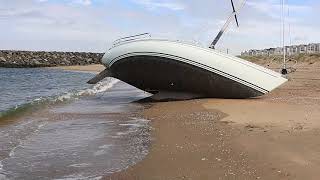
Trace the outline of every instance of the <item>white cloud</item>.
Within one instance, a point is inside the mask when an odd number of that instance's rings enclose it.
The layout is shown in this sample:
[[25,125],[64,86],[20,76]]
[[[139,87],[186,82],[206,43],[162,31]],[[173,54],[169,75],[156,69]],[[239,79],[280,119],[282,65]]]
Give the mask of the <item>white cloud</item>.
[[73,0],[73,3],[75,3],[83,5],[91,5],[92,4],[91,0]]
[[[69,2],[77,4],[86,5],[91,5],[92,3],[92,1],[90,0],[69,0]],[[36,0],[39,2],[49,2],[49,0]]]
[[147,0],[134,0],[132,1],[138,4],[142,5],[149,9],[163,8],[172,10],[176,11],[185,9],[184,5],[182,3],[169,1],[163,1]]
[[[279,18],[281,14],[281,10],[282,6],[279,2],[279,0],[267,0],[261,1],[263,0],[252,1],[252,0],[247,2],[247,5],[251,8],[255,9],[259,12],[274,18]],[[289,7],[290,11],[297,13],[303,13],[307,12],[311,10],[311,7],[306,5],[299,5],[289,4],[285,4],[285,10],[286,12]]]

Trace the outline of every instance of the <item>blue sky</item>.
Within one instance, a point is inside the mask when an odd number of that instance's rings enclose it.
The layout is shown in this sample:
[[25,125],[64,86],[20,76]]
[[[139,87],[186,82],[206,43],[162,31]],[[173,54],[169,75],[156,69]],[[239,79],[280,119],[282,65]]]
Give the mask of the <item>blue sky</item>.
[[[64,51],[82,51],[103,52],[110,47],[112,41],[120,37],[139,33],[148,32],[155,37],[192,41],[196,41],[206,46],[211,42],[220,29],[231,11],[230,0],[224,0],[0,0],[0,49],[33,50]],[[229,49],[234,54],[238,54],[245,49],[273,47],[280,45],[280,0],[248,0],[246,7],[239,13],[240,28],[235,28],[234,21],[217,46],[222,50]],[[296,44],[314,42],[320,42],[320,22],[317,18],[320,7],[320,2],[315,0],[288,0],[290,12],[286,25],[287,43]],[[240,0],[234,0],[237,4]]]

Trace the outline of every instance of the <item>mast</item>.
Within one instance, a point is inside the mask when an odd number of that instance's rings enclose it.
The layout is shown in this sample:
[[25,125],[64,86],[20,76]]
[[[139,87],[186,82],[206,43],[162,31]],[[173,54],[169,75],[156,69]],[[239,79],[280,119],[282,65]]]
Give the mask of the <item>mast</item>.
[[231,3],[233,11],[229,16],[226,22],[218,34],[215,38],[214,40],[209,47],[209,48],[214,49],[215,49],[215,47],[218,42],[224,33],[227,29],[231,22],[234,16],[237,26],[238,28],[239,26],[237,15],[237,12],[238,14],[240,10],[244,7],[246,0],[242,0],[242,2],[240,6],[236,11],[236,9],[234,5],[233,0],[231,0]]

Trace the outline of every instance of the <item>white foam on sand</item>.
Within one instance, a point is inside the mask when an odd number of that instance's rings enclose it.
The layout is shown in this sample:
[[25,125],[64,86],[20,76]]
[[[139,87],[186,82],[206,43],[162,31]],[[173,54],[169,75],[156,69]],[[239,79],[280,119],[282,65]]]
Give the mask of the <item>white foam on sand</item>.
[[93,164],[84,163],[80,163],[82,164],[73,164],[68,166],[71,167],[82,168],[91,166]]
[[101,149],[108,149],[114,145],[108,144],[101,146],[98,147]]
[[94,156],[98,156],[103,155],[107,153],[104,149],[100,150],[99,150],[94,153]]
[[128,123],[121,123],[123,124],[119,124],[119,126],[128,126],[137,127],[141,127],[141,125],[140,124]]
[[131,119],[133,119],[128,122],[144,123],[149,123],[150,121],[150,120],[139,118],[132,117]]
[[129,120],[124,123],[117,124],[120,126],[128,127],[129,129],[127,131],[123,132],[117,132],[115,137],[118,137],[125,136],[138,131],[140,127],[146,127],[150,121],[151,120],[148,120],[140,118],[131,117],[130,119],[132,120]]
[[138,127],[142,127],[147,125],[150,121],[150,120],[143,119],[141,118],[130,118],[131,120],[125,122],[127,123],[122,123],[118,125],[121,126],[125,126]]
[[132,119],[125,122],[127,123],[122,123],[118,125],[122,126],[133,126],[140,127],[145,125],[151,121],[149,120],[148,120],[140,118],[131,117],[130,119]]
[[3,165],[1,160],[0,163],[0,180],[6,180],[7,178],[3,173],[2,175],[3,169]]
[[101,150],[96,151],[94,154],[94,156],[99,156],[107,153],[107,152],[110,148],[110,147],[114,146],[110,144],[105,144],[107,145],[99,146],[99,149]]
[[54,180],[89,180],[87,179],[92,180],[99,180],[103,178],[102,176],[94,177],[87,177],[80,174],[76,175],[72,175],[57,179]]
[[131,132],[129,131],[125,132],[117,132],[116,135],[118,136],[122,136],[127,135]]

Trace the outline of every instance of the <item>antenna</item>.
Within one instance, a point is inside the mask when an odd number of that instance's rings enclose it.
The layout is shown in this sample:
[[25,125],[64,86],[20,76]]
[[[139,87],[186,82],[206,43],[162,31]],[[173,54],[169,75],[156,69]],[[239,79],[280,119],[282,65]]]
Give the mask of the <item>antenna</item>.
[[239,21],[238,23],[237,12],[238,14],[240,10],[244,7],[246,0],[242,0],[242,2],[239,8],[238,9],[237,11],[236,8],[235,8],[233,0],[231,0],[231,3],[233,11],[229,16],[226,22],[214,40],[209,47],[209,48],[214,49],[215,49],[215,47],[218,42],[222,36],[223,34],[227,29],[229,25],[232,20],[233,16],[234,17],[238,28],[239,26]]

